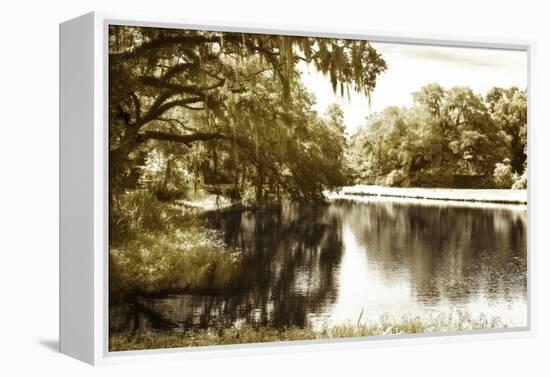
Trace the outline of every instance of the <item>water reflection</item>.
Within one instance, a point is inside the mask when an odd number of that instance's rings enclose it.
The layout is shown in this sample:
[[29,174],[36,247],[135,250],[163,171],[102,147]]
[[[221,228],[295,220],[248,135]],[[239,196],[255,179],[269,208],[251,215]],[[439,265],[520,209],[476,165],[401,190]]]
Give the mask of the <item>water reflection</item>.
[[473,314],[497,315],[512,326],[525,326],[527,315],[527,216],[525,207],[505,207],[485,208],[369,200],[342,199],[325,206],[316,207],[289,205],[275,211],[220,214],[211,218],[211,225],[224,231],[226,244],[241,250],[244,256],[244,273],[224,291],[209,295],[183,294],[152,298],[140,298],[127,305],[111,305],[111,331],[138,331],[154,328],[181,327],[226,327],[240,322],[277,326],[304,326],[309,323],[356,321],[362,309],[367,317],[373,319],[386,313],[399,318],[403,315],[423,315],[431,311],[465,310]]

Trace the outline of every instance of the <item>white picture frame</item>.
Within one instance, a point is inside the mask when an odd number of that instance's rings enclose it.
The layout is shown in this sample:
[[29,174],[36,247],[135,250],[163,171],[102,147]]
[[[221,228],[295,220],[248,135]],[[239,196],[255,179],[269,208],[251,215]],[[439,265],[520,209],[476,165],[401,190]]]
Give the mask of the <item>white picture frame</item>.
[[[141,17],[93,12],[60,24],[60,352],[91,364],[102,364],[169,359],[201,358],[274,353],[290,353],[326,349],[344,349],[398,345],[527,337],[533,337],[536,333],[534,268],[536,257],[532,221],[535,217],[536,181],[533,157],[537,130],[533,122],[533,57],[536,42],[527,40],[500,40],[481,38],[461,38],[434,34],[394,33],[336,28],[329,30],[303,25],[262,25],[251,22],[241,23],[218,21],[182,20],[154,17]],[[110,24],[224,31],[232,31],[291,35],[364,39],[371,41],[527,51],[528,58],[528,141],[530,152],[528,156],[528,180],[528,246],[528,326],[521,328],[477,331],[473,333],[446,333],[340,339],[336,340],[306,341],[154,350],[113,352],[108,351],[108,117],[108,28]]]

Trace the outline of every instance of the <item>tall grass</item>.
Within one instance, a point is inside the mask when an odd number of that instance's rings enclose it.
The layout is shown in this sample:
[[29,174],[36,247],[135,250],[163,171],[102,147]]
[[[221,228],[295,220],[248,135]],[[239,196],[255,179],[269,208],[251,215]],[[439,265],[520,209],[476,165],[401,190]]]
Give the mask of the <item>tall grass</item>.
[[167,205],[158,200],[155,195],[146,190],[134,190],[112,196],[109,211],[109,233],[111,243],[116,243],[134,239],[141,234],[145,232],[153,232],[166,230],[174,216],[173,210]]
[[219,232],[205,228],[197,218],[195,209],[188,209],[158,200],[155,195],[145,190],[137,190],[114,196],[111,201],[110,222],[109,284],[111,293],[118,294],[155,293],[174,290],[203,290],[218,289],[231,283],[238,274],[240,266],[239,253],[226,247]]
[[135,292],[148,293],[156,293],[164,291],[187,290],[207,290],[216,289],[229,285],[238,274],[240,270],[240,258],[238,253],[227,250],[216,232],[195,226],[181,230],[173,231],[167,234],[157,233],[145,233],[130,241],[123,246],[112,247],[110,251],[110,288],[112,292],[127,293]]
[[292,327],[280,329],[269,327],[255,327],[249,326],[233,327],[225,329],[179,330],[160,332],[150,332],[137,335],[114,335],[109,337],[109,351],[137,350],[182,347],[205,346],[271,342],[305,340],[331,339],[352,337],[389,336],[402,334],[437,333],[503,328],[508,327],[497,318],[490,319],[483,315],[475,318],[460,312],[455,312],[448,314],[441,314],[425,318],[417,317],[404,317],[399,320],[395,320],[388,316],[383,316],[376,322],[363,322],[359,321],[355,324],[325,325],[317,329],[312,327],[300,328]]

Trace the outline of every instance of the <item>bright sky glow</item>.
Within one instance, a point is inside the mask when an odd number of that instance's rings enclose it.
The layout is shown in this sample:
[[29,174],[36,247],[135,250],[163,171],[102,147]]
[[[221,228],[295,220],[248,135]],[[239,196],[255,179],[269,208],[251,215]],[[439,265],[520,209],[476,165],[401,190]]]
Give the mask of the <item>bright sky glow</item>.
[[374,112],[379,112],[389,106],[412,106],[412,93],[428,83],[437,82],[447,89],[456,86],[470,86],[477,94],[484,94],[494,86],[506,87],[515,86],[525,90],[527,79],[527,52],[520,51],[465,48],[399,44],[371,42],[372,46],[382,55],[388,66],[386,72],[379,76],[375,89],[372,94],[370,108],[368,99],[358,93],[350,93],[350,100],[334,95],[329,79],[317,71],[315,67],[304,64],[299,65],[306,88],[316,95],[317,101],[316,110],[322,115],[329,104],[337,102],[343,110],[347,132],[351,134],[361,125],[365,124],[365,117]]

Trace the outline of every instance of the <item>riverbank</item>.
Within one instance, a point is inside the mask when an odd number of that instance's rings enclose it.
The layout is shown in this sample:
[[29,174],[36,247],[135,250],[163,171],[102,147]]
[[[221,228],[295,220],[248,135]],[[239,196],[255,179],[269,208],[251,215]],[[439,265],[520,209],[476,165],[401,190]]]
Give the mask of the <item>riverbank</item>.
[[279,329],[268,327],[252,327],[246,326],[223,329],[212,328],[203,330],[150,332],[135,336],[129,335],[114,335],[109,337],[109,348],[111,352],[118,351],[205,346],[260,343],[268,342],[335,339],[353,337],[386,336],[409,334],[457,332],[487,329],[500,329],[508,327],[496,318],[489,319],[482,315],[478,318],[473,318],[466,314],[457,313],[442,315],[421,319],[420,317],[406,318],[396,321],[383,317],[377,322],[324,326],[319,329],[308,327],[303,329],[294,327]]
[[405,188],[363,185],[342,187],[341,194],[350,195],[396,198],[418,199],[447,201],[470,202],[504,204],[527,204],[527,190],[495,189],[457,189],[435,188]]
[[[173,291],[194,291],[215,290],[228,285],[241,273],[241,256],[239,251],[227,247],[221,232],[208,227],[206,221],[201,216],[213,207],[213,200],[193,203],[182,201],[170,203],[159,201],[152,194],[141,191],[134,191],[119,197],[113,207],[109,253],[109,287],[112,298],[120,296],[134,296],[138,294],[154,294]],[[226,203],[218,203],[218,207],[226,206]]]

